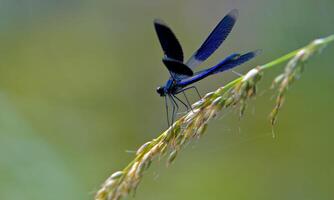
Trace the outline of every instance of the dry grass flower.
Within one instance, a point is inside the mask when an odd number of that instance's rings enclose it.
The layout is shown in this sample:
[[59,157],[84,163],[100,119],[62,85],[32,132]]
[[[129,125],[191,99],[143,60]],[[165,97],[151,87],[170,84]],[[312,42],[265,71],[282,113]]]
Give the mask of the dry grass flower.
[[233,106],[239,106],[240,116],[244,115],[248,99],[256,95],[257,85],[261,79],[264,71],[287,61],[288,61],[283,73],[275,78],[274,84],[278,89],[276,104],[270,115],[272,124],[276,122],[277,115],[282,105],[286,95],[287,90],[295,80],[299,78],[303,70],[305,62],[314,54],[321,51],[327,44],[334,41],[334,34],[326,38],[318,39],[301,49],[292,52],[264,65],[259,66],[251,70],[245,75],[238,78],[213,92],[208,93],[200,100],[192,105],[192,110],[179,119],[170,127],[158,137],[144,144],[138,148],[134,160],[126,167],[121,171],[113,173],[102,185],[100,190],[96,193],[95,200],[118,200],[136,190],[143,176],[143,174],[150,166],[154,159],[167,155],[167,165],[171,164],[176,158],[184,146],[192,140],[199,138],[205,133],[209,121],[225,108]]

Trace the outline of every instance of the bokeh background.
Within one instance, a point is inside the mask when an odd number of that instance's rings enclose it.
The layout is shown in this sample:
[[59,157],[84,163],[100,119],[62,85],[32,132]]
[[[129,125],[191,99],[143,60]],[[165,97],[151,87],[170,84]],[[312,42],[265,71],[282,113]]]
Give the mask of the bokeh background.
[[[164,101],[154,92],[157,86],[163,84],[168,77],[167,71],[161,63],[162,52],[151,22],[155,18],[162,18],[171,26],[181,42],[187,58],[197,48],[216,24],[230,9],[238,8],[240,12],[239,20],[231,35],[220,49],[202,67],[213,65],[228,54],[237,51],[243,52],[262,48],[262,54],[252,61],[238,68],[238,72],[243,73],[257,65],[265,63],[306,44],[313,39],[334,33],[334,1],[330,0],[255,0],[251,1],[231,0],[188,0],[184,1],[170,0],[112,0],[104,1],[74,0],[0,0],[0,200],[60,200],[91,200],[99,186],[111,173],[124,167],[134,156],[133,151],[143,143],[155,137],[166,128]],[[320,55],[309,61],[303,77],[289,90],[286,103],[279,116],[278,125],[274,128],[277,138],[272,138],[268,115],[274,104],[273,97],[274,93],[270,88],[271,80],[282,70],[282,66],[268,71],[260,85],[260,93],[250,104],[244,118],[239,120],[236,110],[225,112],[216,120],[212,121],[206,134],[203,138],[188,145],[172,166],[166,169],[164,161],[156,162],[146,174],[135,196],[136,200],[199,199],[259,200],[276,199],[307,200],[316,199],[327,200],[334,198],[333,116],[334,108],[333,98],[334,78],[334,45],[331,45]],[[228,72],[209,78],[196,85],[203,94],[223,85],[237,76]],[[190,92],[193,101],[197,97]]]

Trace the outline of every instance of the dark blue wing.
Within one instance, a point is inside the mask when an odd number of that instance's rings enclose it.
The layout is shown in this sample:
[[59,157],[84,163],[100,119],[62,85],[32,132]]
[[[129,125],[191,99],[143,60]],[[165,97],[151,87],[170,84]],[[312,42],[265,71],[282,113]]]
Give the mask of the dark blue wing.
[[166,57],[162,59],[163,62],[169,71],[170,71],[173,78],[178,79],[178,77],[183,75],[186,76],[191,76],[193,75],[193,71],[187,66],[183,63],[177,60]]
[[[231,69],[248,61],[255,57],[260,51],[258,50],[256,51],[248,52],[248,53],[241,55],[240,54],[234,57],[233,57],[224,63],[222,64],[220,63],[216,66],[217,67],[210,70],[212,74],[214,74],[225,71]],[[209,69],[205,70],[203,70],[197,73],[202,73],[205,71],[209,71]],[[232,53],[231,57],[233,55]],[[228,58],[231,56],[227,57]]]
[[258,51],[253,51],[255,52],[250,52],[242,55],[234,53],[227,57],[219,63],[216,65],[208,69],[203,70],[195,73],[195,75],[193,76],[180,81],[178,84],[179,86],[184,87],[205,78],[210,75],[225,71],[235,67],[244,63],[255,57],[257,55]]
[[161,45],[163,50],[166,57],[183,62],[183,53],[182,48],[176,37],[170,28],[161,20],[156,19],[155,21],[154,19],[154,26],[159,39]]
[[187,62],[186,65],[193,69],[199,65],[208,58],[211,54],[215,52],[218,47],[219,47],[229,34],[231,31],[237,19],[238,15],[238,10],[234,9],[233,9],[224,17],[214,29],[208,37],[200,47],[192,56]]

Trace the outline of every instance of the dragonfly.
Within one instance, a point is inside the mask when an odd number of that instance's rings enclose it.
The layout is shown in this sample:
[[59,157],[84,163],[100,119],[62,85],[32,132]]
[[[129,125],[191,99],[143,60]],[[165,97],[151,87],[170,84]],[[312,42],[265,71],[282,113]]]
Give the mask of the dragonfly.
[[[259,50],[248,52],[244,54],[237,53],[233,53],[222,60],[217,64],[209,68],[195,72],[193,70],[201,64],[215,52],[231,32],[235,24],[238,17],[238,9],[233,9],[225,16],[221,20],[216,26],[203,43],[193,54],[188,60],[187,62],[184,62],[183,50],[178,40],[168,25],[159,19],[154,19],[154,27],[164,54],[162,61],[169,72],[170,76],[165,85],[161,86],[157,88],[157,93],[161,96],[165,98],[165,104],[167,116],[167,122],[169,127],[174,122],[175,112],[177,113],[179,109],[177,101],[182,103],[187,109],[192,108],[184,91],[191,89],[195,89],[199,97],[201,97],[196,87],[191,85],[211,75],[226,71],[242,64],[250,60],[256,56]],[[171,124],[169,115],[168,101],[171,102],[172,107]],[[178,97],[176,95],[182,93],[184,94],[187,104]]]

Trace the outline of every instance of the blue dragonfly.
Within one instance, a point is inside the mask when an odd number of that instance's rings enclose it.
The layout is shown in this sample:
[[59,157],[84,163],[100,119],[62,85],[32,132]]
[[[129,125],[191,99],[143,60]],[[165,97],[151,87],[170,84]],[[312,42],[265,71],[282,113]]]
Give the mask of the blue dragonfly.
[[[165,102],[167,115],[167,121],[168,125],[172,125],[169,123],[168,100],[172,103],[172,111],[171,121],[173,124],[175,115],[178,111],[179,107],[177,101],[181,102],[187,109],[192,109],[187,97],[184,92],[189,89],[195,89],[200,98],[201,97],[196,87],[191,85],[211,75],[216,74],[231,69],[248,61],[256,56],[257,51],[252,51],[244,54],[234,53],[228,56],[214,66],[194,73],[193,70],[197,67],[215,52],[222,43],[228,36],[236,22],[238,15],[238,10],[233,9],[222,19],[195,53],[190,58],[187,62],[184,63],[183,53],[182,48],[176,37],[170,28],[161,20],[154,20],[154,26],[164,54],[162,61],[170,73],[170,77],[167,81],[165,85],[157,88],[157,93],[161,96],[165,98]],[[176,95],[182,93],[184,94],[187,104],[180,99]]]

